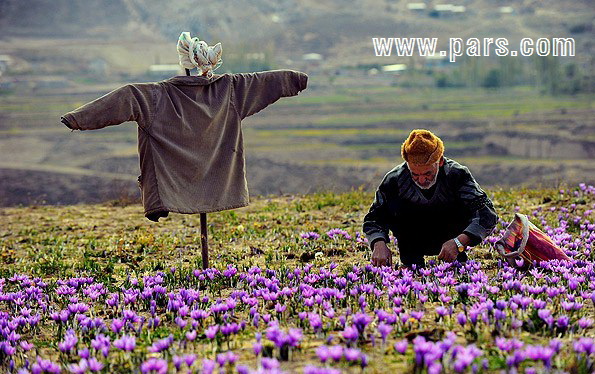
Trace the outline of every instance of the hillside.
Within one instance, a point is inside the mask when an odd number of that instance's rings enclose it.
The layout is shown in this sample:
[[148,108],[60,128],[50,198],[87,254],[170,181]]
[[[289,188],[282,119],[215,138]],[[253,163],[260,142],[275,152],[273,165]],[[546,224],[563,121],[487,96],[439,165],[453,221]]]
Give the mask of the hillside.
[[[309,73],[308,89],[295,98],[284,99],[244,121],[248,183],[252,194],[301,194],[324,191],[344,192],[356,187],[374,188],[384,173],[400,162],[399,146],[412,128],[428,128],[447,140],[447,156],[468,165],[483,186],[548,186],[595,182],[593,92],[593,10],[588,1],[464,1],[464,12],[437,12],[437,2],[427,2],[424,11],[410,10],[407,1],[363,0],[347,3],[343,1],[224,1],[197,4],[189,0],[166,3],[154,0],[23,1],[0,0],[0,180],[0,205],[95,203],[122,197],[133,199],[139,196],[136,180],[139,172],[135,124],[125,124],[95,132],[71,133],[58,121],[61,115],[126,83],[156,81],[180,74],[174,42],[183,29],[210,42],[222,41],[225,53],[220,73],[285,68]],[[481,57],[450,63],[416,58],[376,57],[370,39],[374,37],[438,37],[441,49],[450,37],[508,37],[512,44],[524,37],[575,37],[577,56],[553,61],[546,59]],[[381,71],[383,64],[407,63],[404,75]],[[162,74],[149,70],[153,64],[171,66]],[[321,54],[312,61],[303,56],[314,52]],[[494,76],[500,87],[486,87]],[[552,63],[550,71],[539,67]]]
[[[176,39],[181,30],[188,30],[208,41],[221,41],[225,44],[271,47],[279,54],[278,61],[298,57],[301,53],[316,52],[337,63],[343,64],[349,59],[349,64],[366,63],[374,60],[370,37],[439,37],[441,46],[446,45],[448,37],[506,37],[515,42],[525,37],[577,37],[577,49],[584,55],[592,54],[593,10],[590,1],[550,1],[537,3],[529,0],[498,2],[483,0],[464,1],[464,13],[437,15],[431,11],[437,3],[429,2],[425,11],[412,11],[407,8],[408,1],[362,0],[347,3],[341,0],[319,2],[310,0],[302,1],[289,0],[277,1],[262,0],[246,2],[227,0],[197,4],[189,0],[166,3],[156,0],[87,0],[65,1],[35,0],[24,2],[17,0],[5,0],[0,3],[0,33],[3,37],[50,38],[112,40],[172,41]],[[512,6],[513,14],[500,14],[498,9],[503,6]]]
[[[251,195],[304,194],[323,191],[343,192],[362,186],[368,190],[375,188],[385,173],[401,162],[400,145],[414,127],[431,129],[445,141],[446,155],[468,166],[482,186],[509,186],[554,187],[561,184],[595,183],[595,166],[592,162],[595,152],[593,94],[557,97],[522,88],[495,91],[456,88],[450,89],[392,87],[378,79],[369,79],[366,85],[358,85],[351,77],[339,77],[330,88],[324,76],[312,74],[309,79],[309,88],[296,97],[282,99],[267,109],[243,121],[246,161],[246,174]],[[39,204],[57,204],[96,203],[123,197],[138,198],[137,176],[140,174],[135,123],[127,123],[95,131],[71,132],[58,121],[61,115],[107,92],[109,87],[95,93],[65,94],[58,90],[0,96],[0,179],[0,206]]]

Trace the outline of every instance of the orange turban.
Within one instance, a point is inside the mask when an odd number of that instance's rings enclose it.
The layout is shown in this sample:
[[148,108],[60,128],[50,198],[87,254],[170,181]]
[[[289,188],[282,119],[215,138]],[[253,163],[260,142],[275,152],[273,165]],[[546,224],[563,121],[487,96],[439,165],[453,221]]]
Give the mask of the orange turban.
[[442,140],[431,132],[423,129],[417,129],[412,131],[402,145],[401,152],[403,159],[409,163],[417,165],[430,165],[439,161],[442,157],[444,153],[444,146]]

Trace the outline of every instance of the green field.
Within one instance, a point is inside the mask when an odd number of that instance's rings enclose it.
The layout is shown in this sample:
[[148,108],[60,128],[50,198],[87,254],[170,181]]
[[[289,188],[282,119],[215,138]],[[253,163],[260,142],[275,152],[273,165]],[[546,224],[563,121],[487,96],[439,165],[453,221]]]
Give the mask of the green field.
[[[568,142],[562,153],[577,147],[577,142],[594,142],[595,131],[593,95],[559,96],[540,95],[536,90],[525,87],[496,90],[472,89],[420,89],[386,86],[358,85],[361,81],[341,76],[329,87],[324,77],[313,75],[310,79],[310,88],[295,97],[281,99],[269,108],[243,121],[244,137],[249,166],[262,164],[259,160],[268,160],[276,164],[273,175],[270,166],[251,168],[248,178],[255,192],[289,191],[294,193],[332,189],[342,191],[363,185],[375,185],[384,173],[400,162],[400,145],[413,128],[429,128],[445,140],[447,156],[468,164],[480,182],[489,185],[554,185],[562,180],[573,182],[590,181],[589,176],[594,174],[584,154],[572,155],[557,154],[548,157],[528,158],[522,154],[506,154],[510,149],[494,153],[486,141],[489,135],[506,134],[504,140],[513,136],[518,145],[508,148],[521,150],[525,147],[539,147],[524,138],[538,139],[546,137],[551,144]],[[67,95],[52,91],[42,91],[36,94],[18,93],[0,95],[0,163],[8,188],[4,192],[8,201],[22,199],[13,192],[24,187],[17,170],[61,171],[64,176],[93,175],[102,178],[114,174],[130,176],[130,193],[134,193],[138,166],[136,151],[137,128],[133,122],[96,131],[71,132],[59,122],[61,115],[107,92],[110,86],[86,86]],[[48,201],[58,202],[55,193],[65,187],[47,187]],[[79,182],[61,178],[74,189],[86,189]],[[302,175],[297,181],[285,182],[287,175]],[[308,170],[312,170],[316,178],[307,177]]]
[[[209,214],[210,269],[204,274],[219,274],[209,281],[197,281],[201,266],[199,221],[197,215],[174,214],[157,224],[148,222],[142,215],[142,206],[119,201],[101,205],[41,206],[2,209],[3,224],[0,228],[1,276],[6,296],[19,285],[12,280],[38,278],[44,282],[50,308],[57,311],[72,304],[58,293],[64,283],[92,279],[95,285],[109,293],[93,297],[87,290],[75,299],[91,308],[85,313],[113,326],[121,314],[137,313],[145,318],[150,318],[148,303],[140,299],[117,307],[106,306],[118,293],[120,300],[127,298],[140,280],[147,288],[155,273],[173,296],[194,289],[211,301],[197,303],[195,307],[208,308],[224,300],[230,300],[249,285],[236,276],[223,276],[224,272],[234,269],[242,273],[260,269],[284,284],[291,285],[291,274],[336,272],[340,276],[360,274],[361,280],[347,283],[347,291],[367,287],[378,287],[379,297],[369,295],[360,312],[374,316],[375,308],[388,308],[385,293],[391,286],[365,266],[371,261],[368,245],[356,239],[361,231],[361,221],[373,198],[372,191],[358,190],[343,194],[330,193],[255,199],[250,207]],[[196,371],[203,358],[215,360],[218,354],[234,352],[238,361],[225,369],[235,373],[234,365],[257,366],[267,356],[287,372],[300,372],[308,365],[321,366],[316,350],[323,345],[349,346],[367,357],[365,373],[418,372],[412,347],[401,355],[392,344],[409,340],[409,348],[419,335],[437,344],[450,336],[460,349],[471,346],[481,349],[483,360],[473,361],[482,366],[481,373],[494,373],[506,369],[506,352],[497,349],[498,338],[517,339],[527,350],[547,346],[552,339],[561,344],[561,351],[549,365],[576,373],[589,373],[590,356],[572,354],[572,342],[595,336],[593,326],[577,330],[576,321],[593,316],[593,306],[587,303],[586,285],[572,295],[583,308],[570,314],[571,329],[547,329],[536,315],[507,310],[503,328],[486,321],[459,326],[454,316],[442,318],[436,314],[436,308],[448,306],[458,313],[479,302],[476,295],[466,301],[458,298],[453,284],[442,284],[441,277],[412,275],[398,272],[398,277],[431,287],[443,287],[449,297],[440,302],[436,293],[429,301],[420,301],[413,295],[403,296],[401,309],[423,312],[425,317],[396,323],[386,344],[381,344],[375,329],[382,323],[376,320],[365,329],[368,338],[349,343],[336,319],[315,307],[316,313],[322,313],[325,328],[317,334],[296,317],[306,296],[280,297],[276,303],[258,302],[257,310],[278,320],[282,329],[300,327],[304,334],[299,345],[288,354],[280,351],[263,335],[264,352],[255,359],[252,353],[255,332],[264,330],[247,325],[236,335],[211,339],[204,335],[207,325],[223,323],[216,312],[198,325],[199,334],[193,342],[183,338],[193,328],[177,328],[177,314],[167,308],[167,297],[158,297],[155,311],[161,318],[160,327],[142,326],[120,332],[102,331],[113,342],[126,334],[136,336],[136,349],[130,353],[112,347],[108,361],[102,357],[98,348],[90,351],[101,362],[104,372],[133,373],[145,360],[160,359],[173,371],[172,356],[196,354],[200,361],[191,365]],[[557,190],[501,189],[488,191],[502,220],[493,235],[499,236],[515,211],[530,214],[538,225],[564,230],[563,244],[581,243],[574,255],[583,264],[592,264],[592,254],[584,245],[593,231],[577,224],[561,225],[558,216],[564,211],[593,223],[594,195],[569,185],[562,194]],[[13,357],[17,368],[36,355],[69,368],[80,360],[75,352],[61,352],[58,348],[70,330],[79,336],[78,349],[88,345],[95,335],[81,327],[74,319],[57,325],[35,303],[27,301],[30,310],[41,313],[42,319],[37,326],[20,330],[19,338],[34,345],[35,350],[17,352]],[[516,293],[502,289],[505,273],[498,256],[487,243],[471,250],[470,255],[477,265],[475,272],[485,283],[486,293],[493,302],[506,300]],[[524,287],[552,286],[545,281],[556,274],[546,270],[515,274]],[[356,297],[348,296],[334,306],[334,311],[349,318],[359,308]],[[342,360],[325,365],[349,373],[361,373],[360,363]],[[523,359],[518,365],[521,370],[532,367],[543,373],[546,365],[538,360]],[[175,343],[159,354],[149,352],[159,339],[173,339]],[[230,321],[244,321],[250,318],[244,305],[233,312]],[[315,287],[327,291],[337,286],[332,282],[322,283],[306,280],[303,287]],[[556,297],[549,306],[559,316],[563,316],[562,299]],[[475,275],[454,270],[457,282],[467,282]],[[519,314],[528,318],[521,328],[508,326]],[[340,229],[352,238],[328,237],[331,229]],[[321,239],[305,240],[300,237],[305,232],[317,232]],[[446,373],[454,373],[447,357],[442,362]],[[287,310],[276,315],[274,308],[286,302]],[[455,269],[434,267],[433,271],[449,274]],[[0,368],[8,369],[8,361],[0,355]],[[376,344],[368,339],[376,335]],[[581,273],[587,269],[576,265]]]

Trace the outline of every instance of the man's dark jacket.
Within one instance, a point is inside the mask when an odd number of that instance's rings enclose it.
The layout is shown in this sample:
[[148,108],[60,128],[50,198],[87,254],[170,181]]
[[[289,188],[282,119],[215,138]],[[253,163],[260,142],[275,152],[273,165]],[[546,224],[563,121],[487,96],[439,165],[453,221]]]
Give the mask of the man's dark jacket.
[[406,163],[402,163],[387,173],[376,192],[375,199],[364,219],[363,229],[372,248],[375,241],[382,240],[389,243],[389,229],[397,239],[402,260],[404,254],[420,257],[424,255],[435,255],[439,253],[443,243],[462,233],[467,234],[471,239],[470,246],[474,246],[483,241],[496,225],[498,218],[491,201],[472,176],[467,167],[445,157],[436,182],[432,188],[424,191],[415,184]]

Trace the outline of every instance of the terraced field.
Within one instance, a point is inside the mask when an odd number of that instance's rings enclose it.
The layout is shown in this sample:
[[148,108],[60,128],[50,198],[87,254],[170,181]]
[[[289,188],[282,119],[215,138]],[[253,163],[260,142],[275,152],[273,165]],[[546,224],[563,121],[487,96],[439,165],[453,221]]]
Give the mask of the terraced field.
[[[309,89],[296,97],[281,100],[265,110],[244,121],[244,132],[247,151],[248,180],[253,194],[304,193],[325,190],[345,191],[361,186],[372,189],[384,173],[400,161],[399,150],[401,143],[412,128],[428,128],[441,136],[446,143],[446,155],[466,163],[483,185],[555,185],[563,181],[569,183],[590,182],[595,170],[588,160],[595,156],[595,132],[593,95],[549,97],[526,88],[492,91],[480,89],[410,89],[391,86],[390,81],[376,77],[366,81],[352,77],[338,77],[330,87],[324,77],[314,75],[310,78]],[[68,192],[90,190],[88,183],[101,186],[102,194],[90,195],[87,201],[96,202],[122,195],[137,196],[135,179],[138,173],[135,124],[131,123],[91,132],[70,132],[59,121],[60,116],[117,86],[82,86],[66,95],[55,90],[42,90],[34,95],[25,93],[0,95],[0,175],[4,181],[0,191],[0,204],[7,205],[45,202],[56,203],[75,203],[84,200],[84,194]],[[116,190],[109,192],[109,185],[112,180],[120,181]]]

